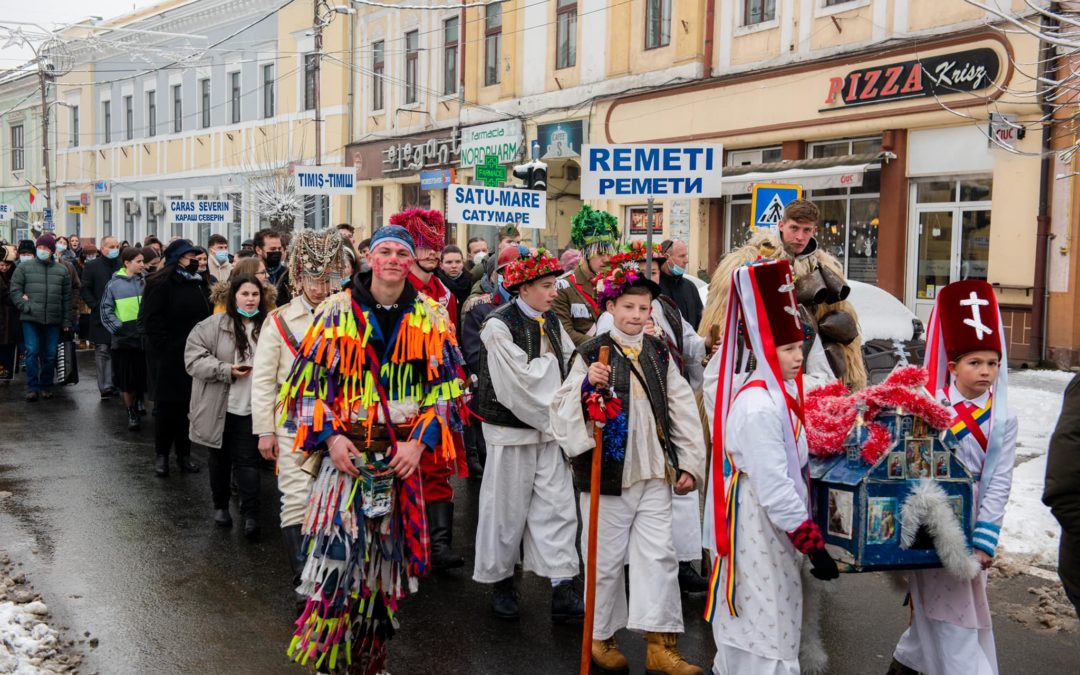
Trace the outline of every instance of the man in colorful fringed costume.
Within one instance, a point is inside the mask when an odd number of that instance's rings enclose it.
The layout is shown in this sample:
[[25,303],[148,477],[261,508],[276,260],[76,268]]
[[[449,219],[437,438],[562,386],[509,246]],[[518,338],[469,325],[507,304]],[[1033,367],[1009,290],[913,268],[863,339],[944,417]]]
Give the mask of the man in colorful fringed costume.
[[987,571],[993,562],[1011,486],[1016,451],[1017,419],[1009,414],[1006,339],[994,290],[986,281],[968,280],[950,284],[939,291],[929,325],[925,362],[930,378],[927,388],[954,414],[950,430],[960,444],[956,455],[976,481],[975,491],[973,548],[983,570],[973,579],[960,578],[943,569],[918,570],[911,573],[909,583],[913,621],[896,646],[891,674],[949,675],[960,672],[975,675],[997,675],[998,669],[987,590]]
[[712,670],[719,675],[797,675],[800,671],[800,648],[803,635],[803,578],[804,556],[809,558],[814,576],[827,581],[839,577],[837,568],[812,517],[807,469],[808,455],[802,407],[803,326],[799,318],[790,263],[784,260],[761,262],[735,270],[730,286],[724,335],[741,335],[755,358],[756,368],[750,371],[750,354],[738,346],[739,340],[725,339],[722,350],[706,369],[705,400],[713,421],[713,452],[705,512],[705,544],[716,556],[705,617],[712,623],[717,652]]
[[300,340],[307,332],[312,322],[316,308],[339,287],[343,263],[343,243],[340,234],[335,229],[319,231],[305,230],[298,233],[293,240],[293,252],[288,261],[290,282],[294,293],[292,300],[276,309],[268,316],[256,350],[252,375],[252,415],[253,433],[259,436],[259,450],[264,459],[277,461],[278,487],[281,494],[281,527],[294,577],[292,585],[294,589],[299,585],[304,562],[301,529],[312,477],[301,470],[298,460],[301,456],[290,452],[295,443],[296,426],[280,405],[279,395],[296,359]]
[[413,239],[403,227],[385,226],[373,235],[369,255],[371,274],[358,274],[352,288],[324,301],[304,339],[281,396],[287,414],[297,424],[296,447],[309,456],[304,468],[315,475],[302,527],[307,558],[298,591],[309,598],[288,653],[299,662],[326,670],[373,674],[383,670],[389,640],[395,631],[398,600],[418,589],[418,581],[431,567],[424,488],[419,473],[422,456],[436,455],[447,464],[455,460],[451,433],[460,432],[465,405],[460,375],[463,361],[456,345],[454,328],[442,307],[406,282],[414,257]]
[[[671,298],[661,295],[652,301],[650,327],[655,336],[665,340],[671,354],[679,369],[694,391],[701,391],[705,341],[683,317],[678,307]],[[673,494],[673,536],[679,564],[679,586],[684,593],[701,593],[707,589],[707,581],[694,569],[692,562],[701,560],[702,540],[700,505],[697,490],[684,495]],[[620,267],[644,274],[647,250],[644,242],[637,241],[623,246],[619,252],[612,256],[609,264],[613,267]],[[654,244],[651,280],[659,285],[660,267],[667,261],[659,246]],[[612,316],[605,311],[597,321],[596,331],[598,335],[608,332],[613,324]]]
[[581,252],[581,261],[572,274],[567,274],[559,280],[557,297],[552,308],[575,345],[579,346],[595,335],[595,322],[604,309],[598,302],[593,279],[604,271],[611,255],[615,253],[621,236],[617,219],[612,214],[594,209],[588,205],[583,205],[580,211],[572,218],[571,245]]
[[559,260],[540,248],[536,253],[523,255],[505,267],[504,287],[517,296],[488,315],[480,336],[481,347],[476,398],[488,448],[487,464],[481,484],[474,581],[494,585],[492,605],[495,616],[509,621],[520,618],[514,582],[515,566],[524,550],[523,568],[552,580],[551,617],[556,623],[583,618],[583,602],[572,581],[579,571],[575,540],[577,522],[570,468],[550,433],[550,405],[567,372],[574,345],[550,308],[556,294],[555,279],[563,273]]
[[[389,223],[405,228],[415,244],[415,256],[407,280],[417,291],[440,304],[447,314],[456,331],[459,319],[457,301],[453,294],[434,273],[440,265],[440,255],[445,245],[445,223],[441,212],[414,208],[390,216]],[[463,567],[464,558],[452,550],[453,492],[449,479],[455,473],[456,465],[446,461],[438,454],[433,453],[425,455],[420,468],[426,502],[433,569],[439,571]],[[456,432],[450,436],[461,462],[460,473],[467,474],[463,436]]]
[[[632,270],[616,267],[597,282],[597,297],[614,319],[611,331],[580,344],[567,378],[553,400],[551,418],[553,437],[571,459],[575,487],[582,491],[583,551],[587,548],[591,453],[602,452],[595,588],[596,598],[592,650],[593,663],[603,671],[626,671],[629,663],[616,644],[615,633],[623,627],[646,633],[646,669],[653,674],[700,675],[702,670],[686,662],[677,649],[678,634],[683,632],[682,606],[678,583],[678,561],[672,535],[672,493],[689,494],[702,480],[705,468],[704,440],[693,392],[673,362],[666,341],[645,332],[653,300],[661,293],[658,285]],[[594,448],[594,423],[603,423],[602,447]],[[601,346],[610,348],[610,367],[598,362]],[[629,602],[625,591],[624,563],[629,561]]]
[[862,353],[862,341],[859,334],[857,313],[846,298],[849,291],[844,280],[843,263],[819,248],[816,236],[819,210],[811,201],[799,199],[787,204],[778,234],[761,232],[753,236],[747,244],[733,251],[723,258],[712,275],[706,304],[698,331],[707,339],[714,324],[723,330],[731,282],[735,270],[760,258],[789,260],[796,280],[796,296],[803,311],[805,340],[804,347],[805,364],[803,369],[809,390],[839,379],[852,391],[862,390],[867,385],[867,374]]

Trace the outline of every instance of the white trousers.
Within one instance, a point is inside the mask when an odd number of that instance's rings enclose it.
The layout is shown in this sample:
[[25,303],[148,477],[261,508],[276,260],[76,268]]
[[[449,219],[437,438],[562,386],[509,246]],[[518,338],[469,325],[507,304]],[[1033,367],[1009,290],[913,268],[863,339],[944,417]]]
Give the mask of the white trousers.
[[[718,643],[713,665],[713,672],[717,675],[799,675],[801,671],[798,659],[792,660],[773,659],[750,652],[725,643]],[[716,611],[726,611],[726,607],[720,607]]]
[[281,494],[280,522],[282,527],[303,524],[312,478],[299,468],[305,456],[300,452],[291,452],[296,437],[278,433],[277,438],[279,452],[277,466],[278,487]]
[[577,526],[571,470],[556,442],[536,444],[505,446],[489,444],[480,493],[479,514],[475,543],[475,563],[473,579],[481,583],[493,583],[512,576],[523,546],[524,552],[523,569],[548,578],[571,578],[579,573],[579,563],[574,540]]
[[993,631],[968,628],[929,618],[916,607],[911,624],[901,637],[894,653],[894,658],[904,665],[926,675],[952,675],[959,672],[968,675],[998,675],[998,668]]
[[[672,537],[672,490],[663,479],[649,479],[623,488],[620,496],[600,495],[596,568],[595,620],[593,638],[599,640],[608,639],[623,627],[644,632],[683,633],[682,605],[678,585],[678,564]],[[588,556],[589,504],[590,494],[582,493],[580,497],[583,525],[581,548],[584,556]],[[629,560],[630,582],[629,602],[626,595],[624,563]]]
[[672,494],[673,540],[677,558],[679,562],[698,561],[702,559],[702,530],[699,494],[696,490],[684,495]]

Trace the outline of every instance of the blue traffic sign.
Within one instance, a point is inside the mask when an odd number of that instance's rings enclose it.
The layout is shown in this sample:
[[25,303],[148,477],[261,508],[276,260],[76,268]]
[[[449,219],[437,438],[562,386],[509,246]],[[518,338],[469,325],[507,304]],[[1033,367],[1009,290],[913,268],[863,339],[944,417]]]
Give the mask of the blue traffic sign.
[[775,184],[754,184],[752,195],[752,202],[753,224],[754,228],[765,228],[776,229],[783,220],[783,213],[787,204],[802,197],[802,187],[797,185]]

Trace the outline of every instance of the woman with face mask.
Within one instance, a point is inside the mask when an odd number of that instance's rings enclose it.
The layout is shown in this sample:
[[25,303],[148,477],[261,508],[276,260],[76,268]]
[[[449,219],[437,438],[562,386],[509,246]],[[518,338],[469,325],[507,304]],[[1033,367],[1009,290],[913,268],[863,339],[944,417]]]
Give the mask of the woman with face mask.
[[199,465],[191,460],[188,430],[188,408],[191,397],[192,380],[185,368],[184,353],[187,338],[193,327],[212,313],[208,289],[198,271],[197,254],[203,250],[183,239],[178,239],[165,248],[165,266],[148,278],[140,312],[146,338],[152,397],[155,403],[155,473],[160,477],[169,476],[169,450],[175,447],[177,463],[183,473],[199,472]]
[[187,373],[193,377],[189,414],[191,440],[208,448],[210,482],[212,492],[215,524],[229,528],[233,523],[228,507],[231,495],[230,479],[235,474],[240,500],[240,513],[243,519],[245,537],[252,539],[259,534],[259,462],[258,439],[252,432],[251,374],[254,355],[264,319],[271,308],[261,282],[255,276],[234,275],[229,285],[225,312],[211,316],[197,324],[188,336],[184,357]]

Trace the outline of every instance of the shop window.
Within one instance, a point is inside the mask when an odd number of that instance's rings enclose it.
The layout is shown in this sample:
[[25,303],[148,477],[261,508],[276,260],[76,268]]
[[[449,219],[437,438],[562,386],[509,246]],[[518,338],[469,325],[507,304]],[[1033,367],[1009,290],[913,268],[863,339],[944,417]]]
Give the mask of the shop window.
[[416,103],[418,99],[418,68],[419,46],[419,32],[416,30],[406,32],[405,37],[405,103],[410,104]]
[[776,16],[776,4],[775,0],[742,0],[743,22],[743,26],[751,26],[775,20]]
[[102,237],[113,235],[113,218],[112,207],[113,203],[111,199],[106,199],[101,202],[102,225],[101,232]]
[[646,0],[645,39],[645,49],[653,49],[669,45],[671,36],[671,0]]
[[577,0],[556,0],[556,69],[573,67],[576,63]]
[[230,249],[233,253],[240,251],[242,240],[242,219],[243,197],[242,193],[230,193],[225,196],[232,202],[232,218],[229,224],[227,237],[229,241]]
[[322,229],[328,227],[330,219],[329,214],[329,197],[325,195],[306,195],[304,198],[304,228],[315,230]]
[[430,209],[430,191],[420,189],[420,183],[402,184],[402,204],[405,209],[417,207],[426,209]]
[[144,201],[144,205],[146,228],[146,236],[158,236],[158,224],[159,218],[154,209],[158,203],[155,197],[147,197]]
[[488,4],[485,10],[485,85],[488,86],[500,83],[501,79],[502,44],[502,4]]
[[959,182],[959,200],[963,202],[976,201],[990,201],[992,196],[992,179],[988,178],[982,179],[964,179]]
[[[732,250],[746,244],[754,233],[751,227],[751,195],[748,193],[728,196],[728,209],[726,218],[728,238],[728,250]],[[726,164],[730,167],[737,167],[778,162],[781,160],[781,147],[776,145],[771,147],[746,149],[729,151],[726,158]]]
[[[173,222],[170,227],[170,237],[184,237],[184,228],[183,223],[177,222]],[[178,200],[183,199],[183,195],[171,195],[166,198],[166,203],[172,200]]]
[[383,226],[383,187],[379,186],[374,186],[370,188],[371,192],[371,203],[370,226],[372,232]]
[[384,109],[384,87],[385,52],[384,41],[379,40],[373,43],[372,93],[372,110],[376,111]]
[[459,31],[459,19],[455,17],[444,21],[443,74],[443,95],[452,95],[458,92],[458,50],[460,38]]
[[130,244],[136,241],[135,236],[135,216],[134,212],[136,207],[136,203],[134,199],[127,198],[122,200],[124,223],[124,229],[123,240]]

